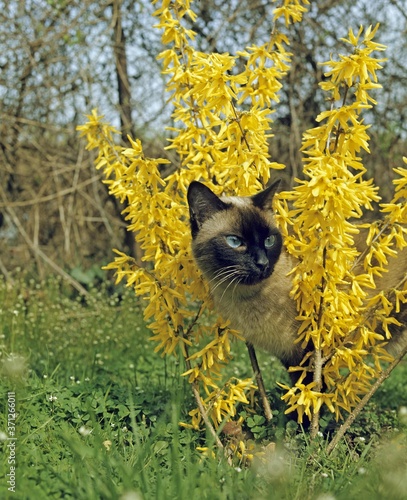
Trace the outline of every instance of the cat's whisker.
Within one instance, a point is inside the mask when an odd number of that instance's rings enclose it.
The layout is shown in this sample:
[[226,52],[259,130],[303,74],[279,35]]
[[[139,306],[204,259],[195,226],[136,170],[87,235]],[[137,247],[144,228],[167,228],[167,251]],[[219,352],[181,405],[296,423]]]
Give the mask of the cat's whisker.
[[224,275],[228,275],[233,271],[235,271],[239,269],[239,266],[235,265],[231,265],[221,269],[215,274],[211,280],[209,280],[209,284],[211,284],[211,283]]
[[[240,275],[240,272],[237,270],[235,270],[224,276],[219,280],[213,288],[211,288],[212,293],[220,286],[224,283],[233,278]],[[228,288],[229,284],[228,286],[225,288]]]
[[236,282],[232,292],[232,300],[234,299],[234,295],[237,287],[242,281],[244,279],[242,279]]
[[230,288],[233,283],[235,283],[235,285],[232,294],[232,298],[236,288],[241,282],[242,281],[241,276],[237,275],[234,275],[236,276],[232,279],[223,292],[220,298],[219,302],[221,302],[228,288]]
[[223,269],[217,273],[215,275],[209,282],[210,287],[212,283],[215,282],[215,286],[211,287],[212,292],[221,285],[237,274],[240,274],[241,270],[240,270],[239,266],[227,266],[229,267]]
[[[221,302],[225,294],[229,288],[233,285],[234,285],[232,293],[232,298],[234,294],[238,285],[240,285],[246,276],[247,274],[244,269],[243,269],[239,266],[236,267],[238,268],[234,272],[229,274],[228,277],[230,281],[227,285],[222,294],[219,301]],[[222,280],[222,284],[224,281],[226,280]]]

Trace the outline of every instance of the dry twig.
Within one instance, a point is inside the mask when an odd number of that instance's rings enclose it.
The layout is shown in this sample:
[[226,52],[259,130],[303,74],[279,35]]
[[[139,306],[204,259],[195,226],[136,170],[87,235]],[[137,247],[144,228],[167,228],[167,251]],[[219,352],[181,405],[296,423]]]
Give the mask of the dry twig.
[[388,378],[390,374],[407,353],[407,343],[400,353],[388,367],[387,369],[382,372],[380,376],[375,382],[367,394],[362,399],[350,414],[344,423],[342,424],[334,437],[327,447],[326,451],[327,455],[331,454],[357,417],[380,386]]
[[69,283],[80,293],[83,295],[88,295],[87,291],[79,282],[74,279],[59,266],[42,251],[31,239],[25,230],[18,217],[12,208],[8,206],[7,201],[7,196],[3,188],[0,183],[0,195],[2,199],[8,213],[11,219],[19,231],[26,243],[29,248],[31,249],[35,256],[40,258],[54,270],[58,274],[61,276]]
[[263,406],[265,417],[269,423],[273,417],[272,412],[267,396],[265,389],[264,383],[258,363],[256,354],[253,345],[247,342],[246,344],[248,351],[251,363],[256,380]]

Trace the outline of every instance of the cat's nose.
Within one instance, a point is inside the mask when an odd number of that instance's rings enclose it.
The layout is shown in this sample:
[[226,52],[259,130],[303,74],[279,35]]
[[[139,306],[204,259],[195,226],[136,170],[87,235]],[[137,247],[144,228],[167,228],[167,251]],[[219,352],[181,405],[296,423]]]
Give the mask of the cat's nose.
[[269,261],[265,253],[266,252],[258,252],[257,256],[255,261],[257,266],[261,271],[265,271],[268,267],[269,265]]

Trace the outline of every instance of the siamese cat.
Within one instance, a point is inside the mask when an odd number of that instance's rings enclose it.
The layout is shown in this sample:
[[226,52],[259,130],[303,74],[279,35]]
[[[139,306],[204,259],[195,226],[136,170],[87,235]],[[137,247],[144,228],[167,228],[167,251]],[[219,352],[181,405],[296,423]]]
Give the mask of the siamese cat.
[[[280,185],[280,180],[252,197],[219,197],[203,184],[195,181],[190,184],[188,194],[193,255],[197,265],[209,283],[210,290],[217,312],[225,319],[229,320],[233,328],[240,331],[248,342],[270,353],[280,359],[286,367],[298,365],[306,353],[299,343],[294,343],[300,324],[296,319],[297,313],[295,302],[289,296],[292,284],[288,273],[294,268],[294,259],[284,249],[282,236],[276,225],[272,207],[272,200]],[[398,259],[390,259],[389,271],[377,282],[379,290],[395,287],[407,270],[407,250],[400,252]],[[407,342],[407,334],[404,326],[392,329],[393,337],[387,345],[388,351],[395,356]],[[407,322],[407,307],[398,316],[399,322]]]

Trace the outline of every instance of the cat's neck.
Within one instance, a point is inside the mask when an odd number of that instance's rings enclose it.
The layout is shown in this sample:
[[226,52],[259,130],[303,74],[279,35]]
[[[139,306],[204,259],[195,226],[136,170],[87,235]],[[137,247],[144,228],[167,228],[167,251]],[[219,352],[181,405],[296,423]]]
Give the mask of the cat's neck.
[[270,352],[286,362],[294,365],[300,361],[302,354],[302,350],[298,344],[294,344],[299,325],[296,319],[297,314],[295,303],[289,296],[292,287],[291,278],[287,276],[293,266],[293,260],[287,253],[282,252],[272,275],[267,279],[255,285],[236,285],[223,288],[219,287],[214,289],[213,296],[217,310],[224,319],[230,319],[232,327],[242,332],[246,340],[257,346]]

